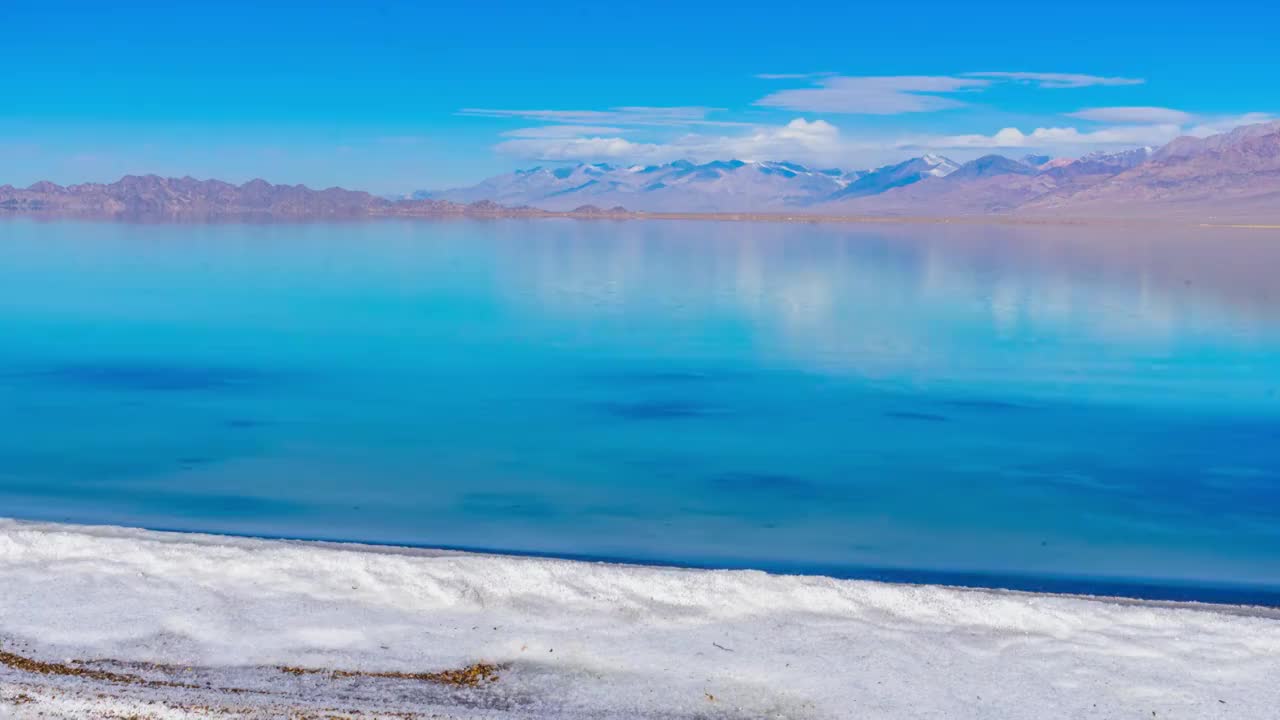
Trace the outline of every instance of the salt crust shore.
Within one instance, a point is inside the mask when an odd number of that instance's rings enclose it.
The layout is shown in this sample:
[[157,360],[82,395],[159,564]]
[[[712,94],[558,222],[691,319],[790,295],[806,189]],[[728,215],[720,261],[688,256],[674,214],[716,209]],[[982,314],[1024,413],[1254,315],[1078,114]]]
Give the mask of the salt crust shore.
[[[347,545],[260,540],[0,520],[0,718],[331,718],[1037,718],[1280,718],[1280,614],[1262,609],[1147,603],[774,575],[745,571],[702,571]],[[462,668],[481,662],[496,665],[495,676],[471,685],[403,675]]]

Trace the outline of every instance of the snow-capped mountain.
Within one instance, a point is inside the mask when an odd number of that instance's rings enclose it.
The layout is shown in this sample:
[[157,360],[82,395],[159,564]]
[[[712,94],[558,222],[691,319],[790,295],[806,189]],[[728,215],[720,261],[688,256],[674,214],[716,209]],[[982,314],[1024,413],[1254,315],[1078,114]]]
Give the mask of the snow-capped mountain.
[[832,214],[905,215],[961,215],[1005,212],[1056,187],[1043,173],[1023,162],[992,154],[984,156],[947,170],[946,174],[926,176],[908,184],[899,184],[878,193],[839,197],[825,205]]
[[900,163],[884,166],[864,173],[846,187],[825,200],[833,201],[879,194],[891,189],[913,184],[928,178],[942,178],[957,170],[959,166],[953,160],[934,154],[927,154]]
[[1148,146],[1127,150],[1112,152],[1096,151],[1083,156],[1075,161],[1063,165],[1061,169],[1074,175],[1105,174],[1115,174],[1128,170],[1145,162],[1151,158],[1156,149]]
[[815,169],[793,162],[728,160],[697,164],[685,159],[661,165],[620,167],[607,164],[581,164],[556,168],[536,167],[491,178],[471,187],[434,192],[415,192],[414,197],[466,202],[489,200],[507,205],[526,205],[553,210],[571,209],[586,204],[605,207],[620,205],[632,210],[692,212],[762,211],[804,208],[848,194],[856,196],[879,193],[889,188],[910,184],[928,177],[942,177],[959,167],[949,159],[931,154],[892,165],[868,171],[833,168]]
[[1181,137],[1154,151],[1149,148],[1107,156],[1085,156],[1079,163],[1086,166],[1130,165],[1119,172],[1112,172],[1077,192],[1048,194],[1021,208],[1022,212],[1083,217],[1192,217],[1249,222],[1272,223],[1280,219],[1280,121],[1239,127],[1229,132],[1203,138]]
[[1095,152],[1071,161],[1049,161],[1037,168],[995,154],[970,161],[942,178],[929,178],[877,194],[822,205],[825,213],[844,214],[957,216],[997,214],[1048,215],[1082,218],[1212,218],[1246,222],[1273,222],[1280,218],[1280,122],[1243,127],[1225,134],[1203,138],[1181,138],[1158,150],[1148,147],[1112,152]]
[[683,160],[662,165],[622,167],[600,164],[524,170],[492,178],[472,187],[427,194],[431,198],[464,202],[489,200],[506,205],[526,205],[551,210],[567,210],[586,205],[655,212],[806,212],[836,214],[962,215],[1019,212],[1075,212],[1130,214],[1138,212],[1137,202],[1181,203],[1201,208],[1229,200],[1234,212],[1264,214],[1280,203],[1280,123],[1243,127],[1229,133],[1205,138],[1180,138],[1159,149],[1144,147],[1113,152],[1094,152],[1075,159],[1032,154],[1016,159],[992,154],[960,164],[933,153],[870,170],[816,169],[790,162],[748,162],[737,160],[696,163]]
[[1045,155],[1027,154],[1018,159],[1020,163],[1036,169],[1043,169],[1043,167],[1054,160],[1053,156]]
[[1037,174],[1037,169],[1022,162],[1016,161],[1000,155],[990,154],[965,163],[944,177],[950,178],[953,183],[964,179],[993,177],[1004,175],[1033,175]]
[[698,164],[685,160],[659,165],[622,167],[605,164],[584,164],[555,168],[537,167],[491,178],[473,187],[426,193],[414,193],[418,197],[467,202],[488,199],[506,205],[526,205],[553,210],[565,210],[588,204],[604,207],[620,205],[632,210],[691,212],[778,210],[805,206],[827,198],[858,181],[864,174],[836,169],[815,170],[796,163],[729,160]]

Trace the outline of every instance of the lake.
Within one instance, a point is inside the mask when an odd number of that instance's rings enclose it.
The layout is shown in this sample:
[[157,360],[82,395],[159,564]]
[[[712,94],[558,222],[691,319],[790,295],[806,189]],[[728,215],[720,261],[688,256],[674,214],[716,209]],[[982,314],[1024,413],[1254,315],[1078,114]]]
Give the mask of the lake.
[[435,546],[619,560],[1065,591],[1280,604],[1280,232],[1130,227],[530,220],[281,224],[129,224],[9,218],[0,229],[0,516],[239,534]]

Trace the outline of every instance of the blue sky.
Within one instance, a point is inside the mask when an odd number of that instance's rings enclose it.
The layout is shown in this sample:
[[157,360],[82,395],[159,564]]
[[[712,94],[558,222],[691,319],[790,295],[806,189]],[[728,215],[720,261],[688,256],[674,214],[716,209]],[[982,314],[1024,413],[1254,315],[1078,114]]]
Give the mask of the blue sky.
[[1204,134],[1280,114],[1280,55],[1275,49],[1280,10],[1259,2],[1223,5],[1107,2],[1037,3],[832,2],[460,3],[440,6],[405,2],[43,2],[6,3],[0,22],[0,183],[107,181],[132,172],[348,186],[384,193],[465,184],[508,169],[555,161],[653,162],[681,157],[795,160],[825,166],[866,167],[932,151],[963,159],[988,152],[1078,155],[1092,150],[1161,143],[1180,133]]

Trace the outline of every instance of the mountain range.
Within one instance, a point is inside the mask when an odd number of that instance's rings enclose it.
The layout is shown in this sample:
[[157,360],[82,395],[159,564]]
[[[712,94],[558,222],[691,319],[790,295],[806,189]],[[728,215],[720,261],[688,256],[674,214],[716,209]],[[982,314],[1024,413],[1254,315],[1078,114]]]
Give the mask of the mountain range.
[[314,190],[301,185],[275,185],[259,179],[236,185],[216,180],[129,175],[114,183],[87,183],[65,186],[42,181],[25,188],[0,185],[0,213],[163,218],[267,217],[293,219],[380,217],[631,216],[641,213],[745,213],[829,216],[896,216],[949,217],[995,215],[1053,219],[1151,219],[1280,224],[1280,121],[1241,127],[1216,136],[1179,138],[1160,148],[1142,148],[1070,158],[984,156],[961,164],[937,155],[926,155],[871,170],[814,169],[796,163],[735,160],[622,167],[594,164],[521,170],[491,178],[471,187],[390,199],[341,188]]
[[696,164],[685,160],[662,165],[620,167],[606,164],[584,164],[555,168],[537,167],[491,178],[471,187],[435,192],[415,192],[411,197],[463,202],[484,200],[560,211],[586,204],[626,207],[632,211],[688,213],[809,213],[825,215],[877,215],[956,216],[998,214],[1092,218],[1219,218],[1235,220],[1280,220],[1280,121],[1248,126],[1206,138],[1181,137],[1160,148],[1145,147],[1108,153],[1096,152],[1078,158],[1024,157],[1016,159],[992,154],[962,164],[933,154],[870,170],[815,169],[795,163],[730,160]]
[[432,217],[467,216],[490,217],[519,216],[543,216],[552,214],[595,215],[618,213],[594,208],[582,208],[572,213],[553,213],[529,207],[508,207],[486,200],[464,203],[430,199],[385,199],[365,192],[334,188],[314,190],[302,185],[276,185],[257,179],[238,185],[215,180],[130,175],[112,183],[87,183],[64,186],[45,181],[23,188],[0,186],[0,212],[62,216],[198,219],[230,217],[300,219],[351,218],[379,216]]
[[874,195],[932,177],[943,177],[959,168],[954,162],[936,155],[927,155],[869,171],[845,171],[838,169],[812,169],[793,162],[728,160],[696,164],[685,159],[662,165],[618,167],[601,163],[552,168],[536,167],[490,178],[473,187],[437,192],[417,191],[410,198],[466,202],[489,200],[504,204],[528,205],[551,210],[565,210],[585,204],[622,206],[634,211],[661,212],[753,212],[786,211],[823,201]]
[[841,191],[861,177],[836,170],[813,170],[791,162],[747,162],[735,160],[697,164],[682,160],[663,165],[617,167],[606,164],[584,164],[555,168],[537,167],[490,178],[473,187],[435,193],[417,192],[412,198],[467,202],[487,199],[504,204],[529,205],[552,210],[564,210],[587,204],[602,206],[624,206],[631,210],[693,212],[722,212],[728,210],[780,210]]

